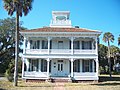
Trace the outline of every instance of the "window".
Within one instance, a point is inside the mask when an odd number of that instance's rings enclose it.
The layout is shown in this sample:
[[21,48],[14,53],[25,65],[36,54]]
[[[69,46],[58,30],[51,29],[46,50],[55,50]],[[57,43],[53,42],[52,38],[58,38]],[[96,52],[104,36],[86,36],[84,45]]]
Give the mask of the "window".
[[58,41],[58,49],[63,49],[63,41]]
[[47,72],[47,61],[43,59],[41,61],[41,72]]
[[48,49],[48,41],[42,40],[42,49]]
[[75,49],[79,49],[79,45],[80,47],[79,42],[80,41],[74,41],[73,44],[73,48]]
[[35,60],[29,59],[29,71],[38,71],[38,65],[39,67],[38,63],[38,59]]
[[40,41],[39,40],[35,41],[30,40],[30,49],[39,49],[40,47]]
[[52,49],[52,41],[50,39],[50,49]]
[[80,72],[80,60],[75,60],[73,64],[73,71],[76,72]]
[[64,16],[58,16],[57,15],[56,20],[66,20],[66,17]]
[[92,61],[94,60],[83,60],[82,63],[83,68],[82,66],[82,68],[83,70],[81,71],[86,72],[92,72],[93,71],[92,68]]
[[82,49],[92,49],[92,42],[90,41],[82,41]]
[[69,41],[69,49],[71,49],[71,41]]

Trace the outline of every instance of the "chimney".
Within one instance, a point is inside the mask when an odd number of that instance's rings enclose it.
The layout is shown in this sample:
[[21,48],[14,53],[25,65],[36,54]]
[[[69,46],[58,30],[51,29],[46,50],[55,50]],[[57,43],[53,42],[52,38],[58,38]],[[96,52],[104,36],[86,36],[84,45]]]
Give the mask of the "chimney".
[[75,26],[75,28],[79,28],[79,26]]

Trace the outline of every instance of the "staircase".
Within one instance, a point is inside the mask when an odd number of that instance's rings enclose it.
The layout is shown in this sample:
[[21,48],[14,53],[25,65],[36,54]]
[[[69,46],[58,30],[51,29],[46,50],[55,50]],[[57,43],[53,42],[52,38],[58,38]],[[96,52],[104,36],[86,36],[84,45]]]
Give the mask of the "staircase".
[[72,78],[64,77],[51,77],[50,80],[50,82],[55,83],[60,82],[58,83],[63,83],[72,82],[71,79]]

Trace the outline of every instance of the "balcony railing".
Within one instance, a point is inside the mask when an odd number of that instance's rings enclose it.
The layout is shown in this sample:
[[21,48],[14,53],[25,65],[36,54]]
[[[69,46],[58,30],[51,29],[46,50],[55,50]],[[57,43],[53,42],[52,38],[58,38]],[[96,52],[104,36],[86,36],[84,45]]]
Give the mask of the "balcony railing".
[[71,20],[61,21],[56,21],[58,20],[55,21],[51,20],[51,24],[49,25],[71,25]]
[[[72,52],[72,50],[70,49],[50,49],[48,53],[48,49],[26,49],[26,54],[49,54],[47,53],[52,54],[71,54]],[[92,49],[94,50],[88,50],[78,49],[74,49],[73,52],[73,54],[97,54],[96,50]]]

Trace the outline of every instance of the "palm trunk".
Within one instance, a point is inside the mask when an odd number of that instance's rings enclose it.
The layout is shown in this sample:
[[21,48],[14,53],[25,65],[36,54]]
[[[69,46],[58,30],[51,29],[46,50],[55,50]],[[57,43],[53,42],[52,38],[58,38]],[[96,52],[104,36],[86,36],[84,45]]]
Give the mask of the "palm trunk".
[[15,40],[16,41],[15,48],[15,64],[14,77],[14,86],[17,86],[18,76],[18,62],[19,48],[19,15],[17,10],[16,12],[16,27]]
[[110,54],[110,44],[108,40],[108,61],[109,67],[109,71],[110,79],[112,77],[111,72],[111,67]]

